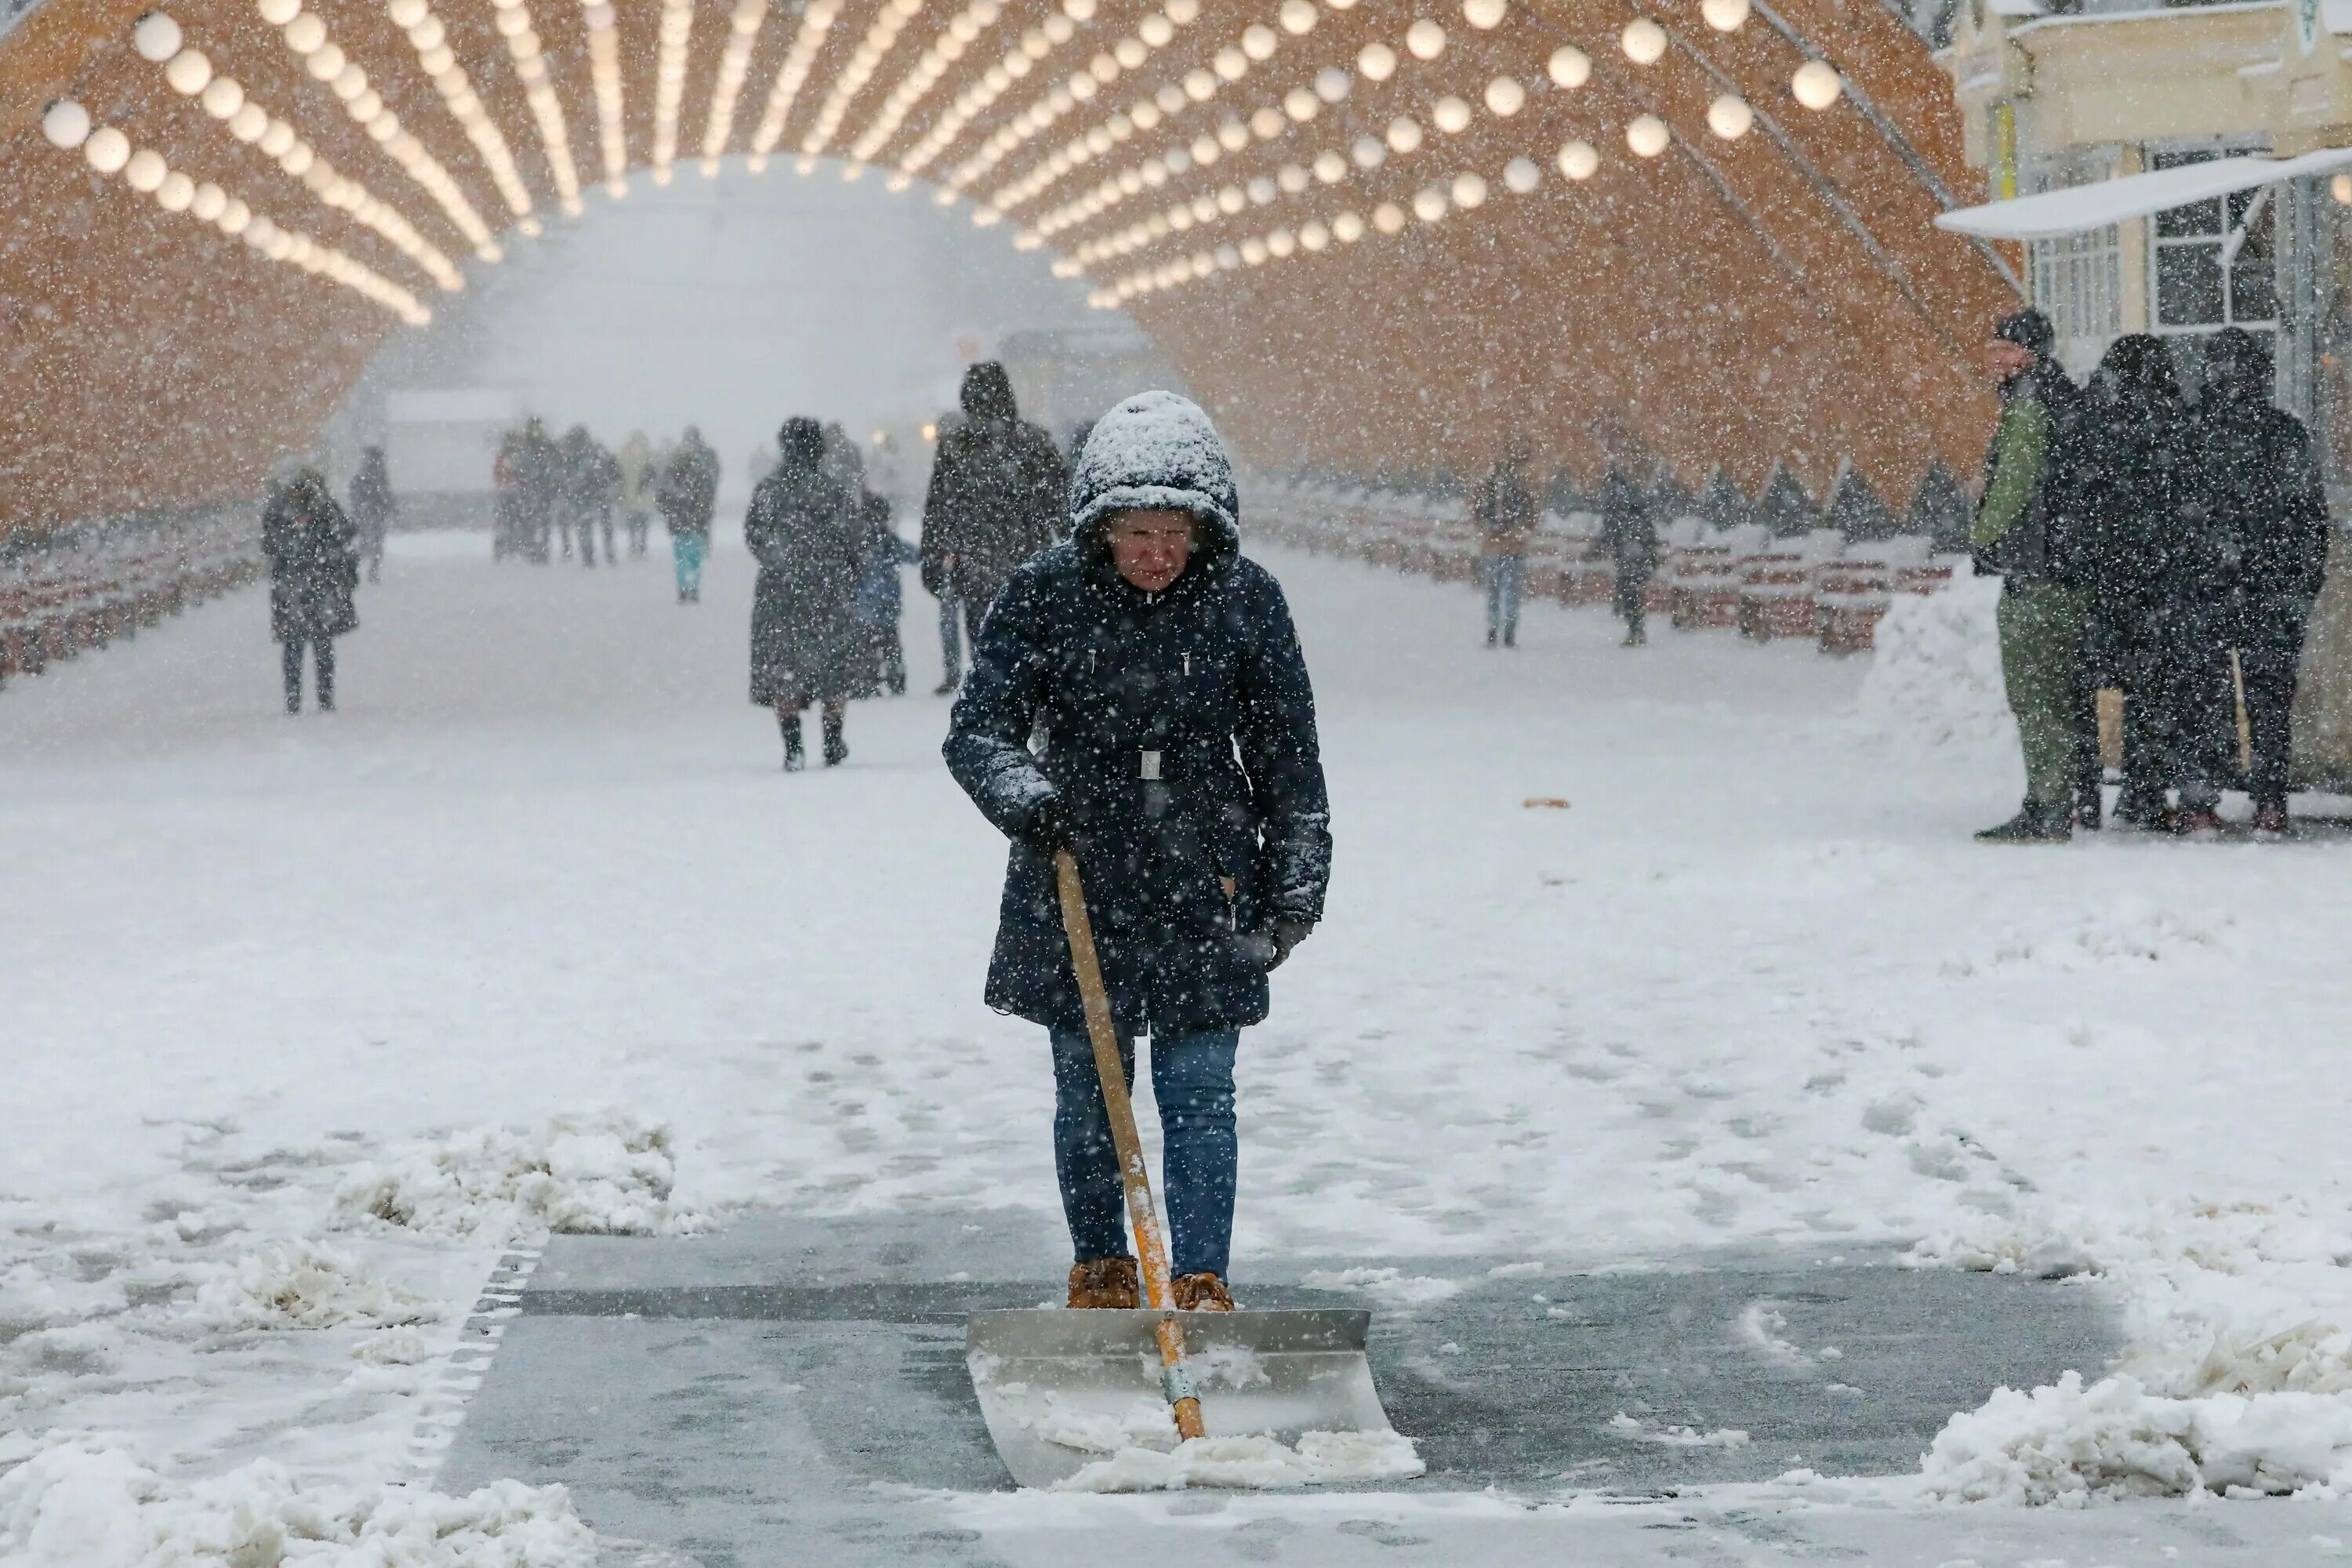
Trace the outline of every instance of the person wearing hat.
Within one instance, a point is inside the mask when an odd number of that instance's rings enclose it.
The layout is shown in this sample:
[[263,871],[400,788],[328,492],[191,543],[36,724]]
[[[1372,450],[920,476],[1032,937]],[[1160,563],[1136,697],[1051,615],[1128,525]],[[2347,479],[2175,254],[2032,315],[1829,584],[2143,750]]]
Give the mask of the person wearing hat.
[[1116,1028],[1131,1074],[1134,1038],[1148,1034],[1163,1135],[1176,1305],[1188,1310],[1231,1310],[1227,1268],[1238,1160],[1233,1070],[1240,1030],[1268,1016],[1268,977],[1319,921],[1330,868],[1329,810],[1306,659],[1280,587],[1265,568],[1240,555],[1237,490],[1225,447],[1202,410],[1171,393],[1132,396],[1097,422],[1076,464],[1068,501],[1073,536],[1015,568],[983,624],[943,750],[950,773],[1012,843],[986,1002],[1048,1029],[1056,1083],[1055,1163],[1076,1259],[1068,1279],[1071,1307],[1135,1307],[1139,1275],[1126,1238],[1120,1175],[1057,900],[1055,855],[1067,848],[1078,863]]
[[[1976,835],[1980,841],[1999,843],[2063,842],[2072,836],[2084,770],[2084,609],[2072,581],[2071,502],[2064,482],[2072,422],[2074,385],[2051,360],[2053,329],[2042,312],[2027,309],[1999,323],[1984,352],[1988,374],[1998,388],[2001,417],[1987,453],[1984,486],[1970,536],[1976,572],[2003,579],[1998,614],[2004,685],[2019,729],[2027,777],[2026,799],[2013,819]],[[2097,795],[2091,795],[2090,810],[2095,822]]]

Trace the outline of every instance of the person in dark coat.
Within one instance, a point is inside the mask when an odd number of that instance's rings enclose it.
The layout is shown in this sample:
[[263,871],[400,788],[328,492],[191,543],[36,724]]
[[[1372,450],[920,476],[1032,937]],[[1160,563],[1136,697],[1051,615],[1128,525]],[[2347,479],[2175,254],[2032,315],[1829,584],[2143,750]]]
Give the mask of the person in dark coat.
[[1305,656],[1279,584],[1239,551],[1238,500],[1229,457],[1205,414],[1176,395],[1152,391],[1127,400],[1100,419],[1076,467],[1068,501],[1073,535],[1015,570],[985,621],[943,752],[952,775],[1012,845],[985,1001],[1048,1029],[1056,1077],[1056,1165],[1076,1260],[1069,1277],[1072,1306],[1135,1306],[1138,1279],[1123,1229],[1119,1176],[1058,904],[1055,855],[1068,849],[1079,865],[1112,1013],[1131,1070],[1134,1037],[1148,1032],[1166,1148],[1166,1187],[1179,1307],[1225,1309],[1236,1153],[1233,1066],[1241,1029],[1268,1016],[1268,977],[1320,920],[1330,868],[1329,810]]
[[[512,450],[512,476],[524,553],[541,564],[551,561],[551,531],[559,514],[563,471],[562,447],[549,436],[542,422],[535,416],[528,420]],[[569,536],[567,531],[564,551],[569,555]]]
[[698,603],[703,566],[711,533],[720,474],[719,455],[703,439],[698,428],[690,426],[661,470],[655,500],[672,538],[676,585],[679,604]]
[[1474,495],[1471,518],[1480,532],[1481,554],[1486,579],[1486,647],[1515,647],[1525,575],[1525,558],[1532,544],[1538,516],[1538,500],[1525,472],[1529,455],[1525,442],[1514,441],[1497,460]]
[[1645,620],[1647,593],[1659,553],[1654,510],[1644,490],[1618,466],[1612,464],[1602,484],[1601,543],[1611,558],[1613,569],[1612,612],[1627,624],[1623,646],[1639,647],[1646,643]]
[[985,613],[1015,567],[1062,536],[1067,470],[1051,437],[1043,428],[1019,419],[1011,382],[1002,363],[984,362],[971,366],[963,380],[961,400],[965,418],[950,429],[943,421],[921,527],[922,578],[926,590],[958,601],[975,646]]
[[378,583],[387,536],[397,509],[384,451],[381,447],[367,447],[350,487],[350,511],[357,532],[360,552],[365,558],[367,581]]
[[2074,531],[2067,574],[2083,607],[2088,658],[2095,684],[2120,689],[2124,698],[2124,784],[2114,816],[2126,825],[2154,827],[2168,821],[2167,790],[2175,774],[2173,647],[2179,558],[2200,524],[2201,488],[2190,417],[2164,344],[2150,334],[2131,334],[2112,344],[2079,404],[2079,458],[2072,479]]
[[621,477],[618,464],[583,426],[575,425],[564,437],[562,452],[561,510],[568,521],[566,555],[571,531],[576,528],[583,565],[593,568],[596,563],[596,541],[601,531],[607,564],[614,563],[613,510],[619,498]]
[[891,526],[891,505],[887,499],[864,491],[859,500],[862,552],[856,615],[868,636],[879,681],[891,696],[904,695],[908,688],[907,667],[900,626],[903,605],[902,566],[920,561],[919,549],[901,538]]
[[334,638],[356,629],[355,591],[359,568],[353,552],[356,531],[348,514],[334,500],[323,476],[313,467],[296,465],[272,477],[262,516],[261,547],[271,571],[271,635],[281,646],[286,711],[300,712],[304,647],[313,650],[317,707],[321,712],[334,710]]
[[781,436],[782,462],[755,489],[745,524],[746,544],[760,565],[751,622],[751,700],[775,710],[784,742],[784,770],[796,772],[804,764],[801,713],[813,700],[821,704],[825,766],[846,761],[845,702],[872,689],[870,642],[855,612],[864,548],[857,497],[826,470],[824,432],[814,420],[798,416],[787,422]]
[[[2237,653],[2253,759],[2250,784],[2258,831],[2281,833],[2288,827],[2287,798],[2292,747],[2292,710],[2305,636],[2326,569],[2330,530],[2323,485],[2308,433],[2299,420],[2273,405],[2273,371],[2264,345],[2242,329],[2229,328],[2209,341],[2205,359],[2206,390],[2199,409],[2199,439],[2219,584],[2214,622],[2221,647]],[[2203,687],[2225,690],[2227,653],[2207,647]]]

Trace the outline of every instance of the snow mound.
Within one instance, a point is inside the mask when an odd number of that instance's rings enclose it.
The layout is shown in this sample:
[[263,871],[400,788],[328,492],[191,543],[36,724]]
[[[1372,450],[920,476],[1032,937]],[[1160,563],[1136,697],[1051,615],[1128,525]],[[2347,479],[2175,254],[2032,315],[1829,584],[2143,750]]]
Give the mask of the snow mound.
[[1457,1294],[1462,1287],[1455,1281],[1427,1276],[1406,1276],[1393,1267],[1374,1268],[1356,1267],[1345,1269],[1311,1271],[1302,1277],[1301,1283],[1308,1289],[1358,1290],[1391,1306],[1401,1309],[1430,1305]]
[[1088,1465],[1055,1486],[1056,1490],[1096,1492],[1189,1489],[1194,1488],[1278,1489],[1315,1485],[1399,1479],[1420,1476],[1425,1468],[1411,1439],[1393,1432],[1303,1433],[1295,1447],[1264,1435],[1186,1440],[1171,1451],[1150,1447],[1125,1447]]
[[536,1227],[568,1234],[651,1235],[693,1232],[704,1225],[701,1216],[674,1207],[675,1154],[668,1128],[616,1110],[557,1117],[532,1132],[487,1127],[415,1149],[388,1163],[359,1167],[340,1187],[333,1201],[338,1222],[349,1226],[376,1220],[412,1230],[449,1237],[514,1236]]
[[2352,1395],[2278,1393],[2249,1397],[2223,1394],[2189,1400],[2151,1394],[2131,1375],[2112,1376],[2088,1385],[2071,1371],[2055,1385],[2023,1394],[2003,1388],[1977,1411],[1956,1415],[1939,1434],[1923,1465],[1928,1493],[1946,1500],[2067,1506],[2126,1498],[2199,1493],[2272,1495],[2352,1488]]
[[398,1488],[309,1489],[273,1462],[258,1461],[227,1474],[186,1485],[168,1481],[122,1447],[100,1439],[82,1439],[47,1447],[0,1479],[0,1557],[17,1568],[175,1568],[210,1563],[233,1568],[594,1568],[597,1540],[574,1513],[568,1489],[559,1485],[535,1489],[507,1479],[461,1498]]
[[1621,1411],[1607,1424],[1610,1433],[1627,1439],[1678,1448],[1711,1447],[1731,1449],[1749,1447],[1751,1436],[1746,1430],[1727,1428],[1702,1432],[1690,1426],[1653,1427]]
[[348,1255],[303,1241],[246,1256],[202,1286],[186,1319],[205,1327],[221,1330],[323,1329],[349,1325],[381,1329],[433,1321],[441,1315],[437,1305],[399,1286],[374,1277]]
[[1856,713],[1865,732],[1906,750],[2008,750],[2017,742],[2001,675],[1996,616],[2000,592],[2000,580],[1962,574],[1930,595],[1898,594],[1874,632],[1873,658],[1858,696]]

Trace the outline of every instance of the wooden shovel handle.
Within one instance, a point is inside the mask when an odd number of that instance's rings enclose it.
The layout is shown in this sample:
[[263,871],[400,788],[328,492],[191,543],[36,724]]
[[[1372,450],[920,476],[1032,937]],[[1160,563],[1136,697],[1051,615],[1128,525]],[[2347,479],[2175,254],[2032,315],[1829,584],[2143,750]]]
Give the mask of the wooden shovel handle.
[[1186,1439],[1204,1436],[1199,1404],[1182,1373],[1184,1348],[1182,1328],[1173,1316],[1171,1266],[1150,1183],[1148,1166],[1138,1132],[1125,1068],[1093,938],[1078,868],[1070,851],[1056,851],[1055,867],[1063,921],[1113,1136],[1149,1307],[1163,1314],[1156,1331],[1179,1434]]

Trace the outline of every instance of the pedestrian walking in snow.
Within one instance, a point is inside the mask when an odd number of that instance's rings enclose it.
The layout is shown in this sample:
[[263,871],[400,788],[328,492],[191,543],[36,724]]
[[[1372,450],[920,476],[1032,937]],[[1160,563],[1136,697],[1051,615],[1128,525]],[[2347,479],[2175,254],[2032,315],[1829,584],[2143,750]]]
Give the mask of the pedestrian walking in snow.
[[652,445],[643,431],[634,429],[624,442],[615,458],[619,471],[617,506],[622,514],[631,559],[643,559],[647,554],[657,466]]
[[848,757],[844,730],[846,701],[872,692],[871,643],[855,611],[863,555],[858,497],[826,470],[823,428],[812,418],[788,420],[781,435],[782,461],[754,491],[745,525],[746,542],[760,565],[751,622],[751,699],[775,711],[783,739],[785,771],[799,771],[804,762],[801,713],[814,701],[822,707],[824,765],[835,766]]
[[387,536],[397,510],[383,447],[372,446],[365,448],[361,463],[352,480],[350,512],[357,531],[359,550],[365,562],[367,581],[378,583]]
[[1230,458],[1205,414],[1182,397],[1159,391],[1129,399],[1101,418],[1077,464],[1068,501],[1073,537],[1017,568],[986,619],[943,752],[954,778],[1012,843],[986,1002],[1048,1029],[1056,1083],[1055,1163],[1074,1251],[1069,1305],[1134,1308],[1139,1300],[1109,1125],[1057,900],[1055,855],[1067,849],[1079,864],[1112,1015],[1131,1077],[1135,1037],[1147,1033],[1163,1132],[1177,1306],[1230,1310],[1229,1254],[1237,1156],[1233,1068],[1241,1029],[1268,1016],[1268,975],[1319,921],[1330,865],[1329,813],[1307,670],[1287,606],[1275,578],[1239,552],[1238,500]]
[[2203,485],[2193,423],[2164,344],[2150,334],[2130,334],[2111,345],[2079,404],[2079,458],[2072,477],[2074,529],[2065,574],[2078,595],[2093,683],[2119,689],[2123,697],[2123,784],[2115,815],[2123,825],[2157,828],[2169,820],[2167,793],[2178,772],[2175,658],[2179,637],[2212,640],[2212,631],[2185,626],[2173,612],[2195,607],[2185,591],[2200,574],[2192,563],[2195,538],[2203,527]]
[[562,462],[563,510],[578,535],[583,565],[592,568],[597,563],[596,544],[601,534],[606,564],[614,563],[613,511],[620,491],[620,470],[613,456],[593,438],[584,426],[574,426],[564,439]]
[[1525,442],[1515,440],[1496,461],[1473,497],[1472,517],[1479,531],[1486,591],[1486,647],[1515,647],[1525,575],[1525,560],[1537,525],[1538,503],[1525,470],[1530,456]]
[[903,602],[901,567],[919,561],[919,549],[901,538],[891,526],[889,500],[866,491],[860,495],[861,566],[856,607],[858,622],[866,629],[879,683],[892,696],[905,695],[908,686],[907,666],[900,628]]
[[[1019,418],[1011,382],[1002,364],[985,361],[968,369],[961,388],[962,421],[952,427],[942,422],[920,534],[925,589],[957,603],[974,645],[988,607],[1016,567],[1062,535],[1067,469],[1047,432]],[[957,676],[960,658],[948,666],[950,678]]]
[[2006,693],[2018,725],[2027,775],[2027,796],[2015,818],[1975,836],[1981,841],[2003,843],[2064,842],[2076,821],[2079,772],[2077,710],[2082,690],[2084,606],[2076,584],[2074,533],[2064,493],[2062,450],[2073,413],[2072,384],[2050,358],[2053,331],[2043,314],[2029,309],[2002,320],[1985,349],[1987,371],[1998,387],[2002,416],[1986,457],[1986,479],[1971,535],[1975,571],[2003,580],[1997,614]]
[[333,639],[356,629],[355,592],[358,576],[354,526],[317,468],[298,463],[285,466],[271,478],[262,516],[261,549],[269,565],[271,636],[281,647],[285,708],[289,715],[300,712],[305,647],[312,652],[317,708],[325,712],[334,709],[335,662]]
[[550,559],[550,541],[561,488],[561,450],[537,417],[532,417],[503,447],[499,464],[501,517],[510,524],[509,552],[543,564]]
[[671,536],[676,585],[679,604],[698,603],[703,568],[712,528],[720,474],[719,455],[703,440],[698,427],[689,426],[663,468],[656,488],[656,500]]
[[1602,489],[1601,542],[1611,557],[1613,571],[1612,610],[1627,626],[1623,647],[1639,647],[1646,643],[1645,618],[1648,589],[1656,566],[1659,549],[1654,508],[1645,491],[1621,468],[1612,464],[1605,477]]
[[2305,634],[2326,570],[2329,528],[2324,490],[2309,435],[2299,420],[2273,405],[2273,369],[2264,346],[2242,329],[2227,328],[2208,342],[2197,444],[2203,459],[2206,498],[2220,579],[2214,622],[2219,642],[2196,651],[2204,667],[2195,679],[2197,687],[2233,708],[2236,684],[2242,684],[2252,759],[2250,785],[2258,832],[2284,832],[2288,826],[2287,796],[2293,746],[2292,710]]

